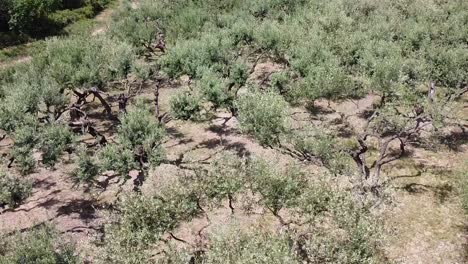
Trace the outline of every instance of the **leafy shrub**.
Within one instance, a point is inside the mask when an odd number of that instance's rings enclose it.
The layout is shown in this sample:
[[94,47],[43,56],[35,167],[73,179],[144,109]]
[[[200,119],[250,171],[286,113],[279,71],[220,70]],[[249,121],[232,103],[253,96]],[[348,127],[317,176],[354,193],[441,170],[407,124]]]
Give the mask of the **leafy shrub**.
[[[39,88],[35,85],[30,85],[24,80],[22,80],[13,84],[8,84],[4,86],[5,95],[0,106],[0,128],[10,133],[19,127],[30,122],[35,119],[33,115],[38,111],[41,96]],[[25,79],[25,76],[21,77]]]
[[67,126],[56,124],[51,124],[41,129],[38,144],[38,148],[42,154],[42,161],[45,165],[50,166],[54,166],[58,159],[60,158],[64,151],[71,147],[74,140],[74,136]]
[[227,91],[227,86],[226,81],[213,71],[209,70],[205,70],[200,80],[197,84],[197,86],[200,90],[202,92],[202,96],[208,101],[212,103],[215,108],[224,107],[232,105],[233,99],[233,94]]
[[0,263],[39,263],[62,264],[75,264],[80,263],[80,259],[76,255],[75,250],[71,244],[64,243],[59,238],[57,232],[47,227],[40,227],[39,229],[15,235],[12,237],[7,238],[6,254],[0,256]]
[[381,232],[379,223],[364,208],[357,206],[349,197],[337,195],[333,202],[329,202],[332,214],[334,215],[332,223],[333,227],[320,229],[316,230],[313,236],[309,236],[304,242],[303,248],[312,263],[381,263],[382,260],[378,242],[379,241]]
[[277,169],[272,169],[271,165],[262,161],[255,161],[251,163],[250,174],[253,185],[253,190],[258,193],[263,197],[262,202],[265,206],[271,210],[274,215],[278,214],[281,209],[287,207],[294,207],[298,199],[305,189],[306,185],[304,174],[294,167],[291,167],[284,171],[279,171]]
[[329,65],[322,65],[314,67],[311,67],[307,73],[307,77],[305,77],[303,85],[301,88],[303,89],[305,97],[312,102],[320,98],[333,99],[345,98],[350,94],[353,89],[354,85],[353,83],[339,67],[330,63]]
[[192,93],[187,91],[184,91],[177,94],[171,98],[170,102],[171,112],[174,118],[185,120],[196,119],[202,108],[200,100],[197,96]]
[[273,146],[279,144],[280,138],[281,135],[287,131],[286,122],[287,104],[281,96],[269,91],[267,92],[253,91],[244,95],[239,98],[236,105],[238,109],[239,113],[238,119],[242,130],[247,133],[253,135],[262,145]]
[[95,14],[95,12],[92,6],[87,6],[73,10],[69,9],[61,10],[59,10],[49,15],[49,18],[53,24],[57,25],[57,27],[64,27],[69,24],[74,23],[81,20],[86,19],[92,18]]
[[114,262],[125,263],[137,263],[148,262],[149,256],[147,249],[155,242],[160,239],[163,234],[177,227],[181,221],[189,220],[200,213],[200,209],[197,205],[197,198],[187,185],[181,185],[179,182],[166,189],[158,190],[158,195],[150,195],[134,194],[124,198],[118,206],[120,211],[117,222],[111,225],[106,228],[106,243],[104,249],[106,253],[101,256],[104,263]]
[[262,49],[266,51],[271,51],[276,55],[281,54],[282,49],[287,45],[282,41],[284,41],[282,32],[280,27],[277,22],[270,21],[266,21],[260,25],[258,29],[254,33],[254,40],[258,45]]
[[[263,231],[248,231],[236,226],[230,226],[222,229],[223,232],[220,232],[210,235],[210,248],[205,253],[195,257],[195,263],[204,263],[208,264],[223,263],[232,264],[236,263],[255,264],[259,263],[268,264],[273,263],[277,264],[284,263],[302,263],[291,249],[288,238],[284,235],[279,235]],[[191,255],[184,252],[185,254],[179,252],[179,254],[171,254],[170,259],[172,263],[187,263],[190,259]]]
[[29,181],[21,178],[9,176],[1,170],[0,172],[0,206],[8,205],[11,208],[15,208],[19,206],[22,201],[29,197],[31,193],[32,185]]
[[317,159],[327,168],[332,172],[341,174],[349,172],[349,165],[351,161],[344,152],[344,149],[336,138],[330,132],[324,131],[320,131],[311,127],[305,132],[296,133],[292,135],[292,143],[297,151],[303,154],[305,158],[312,157]]
[[120,13],[115,16],[117,18],[112,25],[110,30],[110,34],[123,41],[130,43],[135,47],[141,52],[145,49],[144,45],[150,45],[155,39],[157,35],[156,26],[156,21],[133,9],[129,6],[125,6],[124,10],[120,10]]
[[117,172],[124,178],[128,177],[128,174],[131,170],[139,168],[138,167],[135,161],[134,153],[130,149],[120,146],[116,144],[107,144],[99,153],[101,164],[100,163],[101,170],[113,170]]
[[231,26],[230,31],[229,33],[233,41],[233,44],[237,45],[240,44],[250,44],[254,39],[254,30],[251,26],[253,22],[255,21],[248,17],[243,17],[236,20],[235,19],[235,23]]
[[241,87],[245,85],[247,81],[249,76],[248,67],[243,63],[237,62],[232,65],[229,70],[229,74],[230,82],[234,87]]
[[239,158],[230,153],[228,154],[216,159],[211,166],[209,170],[199,175],[200,186],[199,187],[200,196],[205,197],[208,203],[214,202],[216,206],[222,203],[221,202],[228,199],[232,207],[232,203],[236,198],[236,196],[243,191],[245,191],[245,186],[247,182],[247,165],[246,160]]
[[72,176],[73,176],[75,181],[81,183],[90,183],[94,181],[99,172],[99,168],[92,156],[88,152],[85,148],[81,148],[78,153],[77,156],[77,162],[78,168],[73,172]]
[[208,34],[202,38],[197,40],[191,39],[179,43],[167,52],[167,53],[162,59],[161,64],[165,72],[171,77],[178,77],[186,74],[193,77],[198,77],[199,68],[203,66],[207,66],[218,71],[220,71],[224,65],[228,64],[230,57],[230,52],[231,44],[224,35]]
[[19,169],[22,174],[27,174],[31,172],[34,168],[36,162],[32,156],[34,148],[38,142],[38,131],[37,124],[31,122],[31,124],[23,126],[19,128],[15,131],[14,144],[11,153],[12,157],[14,158],[19,167]]
[[[130,109],[127,113],[122,116],[120,125],[117,131],[118,136],[117,137],[120,144],[138,154],[144,159],[148,159],[153,166],[157,166],[164,158],[164,152],[161,145],[165,135],[165,130],[156,120],[152,114],[149,107],[141,102],[138,102],[135,106]],[[138,153],[140,148],[142,153]]]
[[165,130],[156,120],[152,114],[148,106],[140,103],[130,109],[127,113],[122,115],[121,119],[121,123],[117,131],[119,142],[120,143],[133,149],[138,146],[143,146],[146,151],[150,153],[152,149],[160,145],[165,135]]
[[36,72],[49,77],[60,85],[93,86],[91,85],[99,86],[106,82],[126,77],[132,68],[132,64],[135,58],[133,48],[128,44],[116,41],[103,36],[90,39],[86,37],[78,36],[64,39],[60,38],[53,38],[47,41],[47,46],[43,53],[33,59],[33,65]]

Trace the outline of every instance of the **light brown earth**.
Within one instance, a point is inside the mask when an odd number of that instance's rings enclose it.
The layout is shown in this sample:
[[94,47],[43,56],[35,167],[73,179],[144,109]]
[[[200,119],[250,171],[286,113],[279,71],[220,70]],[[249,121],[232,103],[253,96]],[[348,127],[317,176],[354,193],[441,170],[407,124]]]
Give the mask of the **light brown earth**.
[[[468,135],[462,134],[456,144],[458,148],[435,151],[412,147],[411,162],[408,158],[392,165],[386,170],[386,174],[391,201],[383,204],[386,233],[384,241],[385,252],[390,261],[412,264],[419,263],[467,263],[467,220],[463,213],[456,191],[456,180],[451,172],[460,168],[468,159]],[[24,231],[40,224],[51,224],[64,234],[64,236],[73,240],[84,253],[93,247],[91,243],[99,233],[107,220],[105,207],[114,202],[120,187],[116,180],[104,175],[101,180],[111,179],[106,191],[88,190],[84,187],[74,185],[69,176],[73,169],[66,154],[62,163],[53,171],[40,168],[31,177],[34,181],[33,195],[19,208],[0,212],[0,233],[4,234],[16,231]],[[169,160],[182,162],[188,165],[200,162],[208,162],[219,153],[223,151],[230,151],[242,156],[254,155],[286,165],[294,161],[291,157],[279,153],[275,150],[262,147],[251,138],[240,133],[235,117],[228,120],[229,114],[219,111],[211,121],[199,123],[172,120],[167,125],[169,139],[164,145]],[[239,212],[232,214],[226,205],[188,223],[184,223],[174,231],[173,235],[193,244],[207,232],[213,232],[230,222],[273,225],[278,225],[266,212],[249,215]],[[365,121],[359,114],[370,108],[379,98],[373,95],[369,95],[360,100],[339,102],[330,102],[330,108],[343,115],[350,126],[348,133],[360,132]],[[303,108],[294,109],[297,124],[310,123],[329,126],[333,120],[340,118],[340,114],[324,111],[311,115]],[[177,170],[173,165],[163,165],[151,174],[146,181],[142,189],[151,189],[166,177],[174,176]],[[249,81],[260,83],[267,81],[271,73],[280,70],[282,66],[266,61],[258,64]],[[181,84],[169,85],[161,90],[161,112],[168,111],[169,98],[187,82]],[[143,92],[142,97],[153,99],[150,84]],[[103,133],[109,127],[98,118],[95,121]],[[113,11],[105,11],[96,19],[106,21]],[[7,139],[0,146],[0,153],[6,153],[9,147]],[[103,26],[96,28],[92,35],[104,33],[106,29],[105,22]],[[317,104],[323,110],[327,108],[329,102],[322,101]],[[313,173],[321,169],[309,164],[307,170]],[[459,114],[466,119],[468,115],[466,111]],[[129,189],[130,179],[123,190]],[[117,112],[115,102],[112,107]],[[197,233],[203,229],[202,236]],[[31,58],[21,58],[26,61]]]

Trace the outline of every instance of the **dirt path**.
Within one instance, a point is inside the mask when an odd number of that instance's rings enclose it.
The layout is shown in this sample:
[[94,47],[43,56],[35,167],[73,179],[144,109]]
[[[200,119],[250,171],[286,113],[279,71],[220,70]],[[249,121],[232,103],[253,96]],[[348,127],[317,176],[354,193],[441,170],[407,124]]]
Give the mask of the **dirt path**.
[[[96,36],[104,33],[108,30],[112,17],[113,12],[114,14],[115,8],[107,8],[96,16],[95,19],[98,25],[97,26],[91,33],[92,36]],[[115,5],[120,5],[121,1],[119,0],[117,4]]]
[[32,60],[32,57],[30,56],[22,56],[7,62],[0,62],[0,70],[16,65],[16,64],[28,62]]

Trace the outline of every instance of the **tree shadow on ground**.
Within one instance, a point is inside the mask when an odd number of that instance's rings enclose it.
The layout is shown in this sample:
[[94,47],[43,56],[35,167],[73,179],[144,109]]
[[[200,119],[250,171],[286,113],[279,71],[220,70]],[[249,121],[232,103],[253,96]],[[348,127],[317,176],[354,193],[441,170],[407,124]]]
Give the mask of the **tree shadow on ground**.
[[335,111],[329,107],[326,107],[311,103],[310,103],[306,105],[306,110],[312,115],[327,114],[331,114],[337,112]]
[[213,124],[209,126],[208,131],[215,133],[219,136],[227,136],[235,134],[235,129],[225,125],[219,125]]
[[220,148],[223,150],[229,151],[233,152],[240,157],[247,157],[251,155],[250,151],[247,150],[246,145],[245,143],[239,142],[230,142],[229,140],[221,139],[211,139],[201,142],[197,147],[197,148],[201,148],[212,149]]
[[415,183],[410,183],[406,184],[401,187],[397,187],[397,189],[403,190],[411,194],[420,194],[424,193],[431,192],[433,193],[435,197],[437,197],[440,203],[444,203],[455,191],[455,188],[451,185],[446,183],[438,185],[431,185]]
[[35,181],[33,184],[34,188],[45,190],[48,190],[57,185],[57,183],[55,182],[49,181],[49,179],[45,178],[47,179],[39,180]]
[[166,127],[166,131],[168,135],[174,138],[181,139],[179,138],[184,138],[185,136],[185,134],[184,134],[177,129],[178,128],[170,127]]
[[95,219],[96,215],[95,214],[96,210],[93,205],[94,205],[92,200],[80,199],[73,199],[57,209],[57,217],[62,216],[67,216],[73,214],[78,214],[80,219],[85,220]]
[[464,129],[460,131],[454,131],[447,135],[442,136],[439,140],[441,144],[442,144],[448,147],[452,150],[458,152],[460,152],[464,150],[460,147],[463,145],[468,143],[468,132]]

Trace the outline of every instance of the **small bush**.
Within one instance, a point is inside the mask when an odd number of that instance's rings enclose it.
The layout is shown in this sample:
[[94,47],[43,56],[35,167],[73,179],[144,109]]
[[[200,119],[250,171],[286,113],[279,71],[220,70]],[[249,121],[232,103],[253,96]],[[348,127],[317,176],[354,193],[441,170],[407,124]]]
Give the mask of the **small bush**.
[[35,166],[36,162],[32,156],[34,148],[38,142],[38,129],[34,123],[18,128],[15,132],[14,144],[12,149],[11,154],[19,168],[20,172],[24,175],[28,174],[33,171]]
[[277,169],[272,169],[271,165],[263,161],[254,160],[251,164],[249,173],[251,178],[253,191],[259,193],[263,198],[261,202],[275,214],[278,214],[281,209],[287,207],[293,207],[297,204],[298,199],[304,191],[306,186],[305,178],[303,173],[293,166],[289,166],[287,170],[283,171],[279,171]]
[[50,124],[41,130],[38,143],[38,148],[42,154],[42,160],[43,164],[53,167],[63,153],[68,148],[70,148],[74,140],[74,136],[67,126],[56,124]]
[[76,264],[80,263],[80,260],[71,244],[64,243],[58,236],[57,232],[47,227],[41,227],[41,228],[31,231],[15,235],[12,237],[6,238],[8,242],[6,246],[5,254],[0,256],[0,263],[25,263],[29,264],[36,263],[59,264]]
[[32,184],[27,180],[21,178],[9,176],[5,172],[0,171],[0,206],[8,205],[11,208],[15,208],[19,206],[21,202],[30,196],[32,188]]
[[95,179],[99,172],[99,168],[92,156],[88,153],[87,149],[83,148],[81,148],[78,153],[77,156],[77,162],[78,168],[73,172],[72,176],[73,176],[75,181],[81,183],[92,183]]
[[292,135],[292,143],[296,149],[305,156],[304,158],[312,157],[319,160],[321,163],[333,173],[341,174],[349,171],[349,166],[352,162],[343,151],[344,151],[336,137],[331,134],[333,133],[322,130],[320,131],[311,127],[306,132],[296,133]]
[[108,144],[99,152],[100,162],[101,162],[100,166],[103,171],[109,170],[113,170],[120,174],[121,177],[126,178],[128,177],[128,174],[131,170],[139,168],[135,160],[134,153],[130,150],[116,144]]
[[149,262],[149,252],[147,252],[151,245],[160,239],[163,234],[176,228],[180,222],[189,220],[202,212],[197,205],[197,198],[191,190],[189,185],[182,185],[179,181],[168,188],[158,190],[158,195],[150,195],[134,194],[126,197],[119,203],[118,207],[120,212],[117,217],[117,222],[106,227],[105,247],[101,259],[103,263],[144,263]]
[[121,116],[121,123],[117,130],[119,143],[130,148],[132,150],[141,145],[147,153],[151,153],[153,149],[160,146],[165,134],[164,128],[158,123],[147,105],[145,105],[140,102],[126,113]]
[[82,86],[99,86],[106,82],[126,77],[130,72],[135,57],[133,47],[128,44],[110,39],[106,36],[95,37],[91,39],[81,36],[77,36],[64,39],[60,38],[53,38],[48,40],[44,52],[34,58],[33,63],[35,72],[39,73],[43,76],[47,76],[61,86],[69,85]]
[[165,130],[156,120],[151,112],[149,107],[141,102],[138,102],[135,106],[130,109],[127,113],[122,116],[120,125],[117,131],[118,135],[117,137],[119,142],[122,146],[131,150],[140,156],[140,160],[145,161],[149,161],[152,166],[158,166],[165,156],[164,151],[161,145],[165,135]]
[[205,70],[199,82],[197,82],[197,86],[201,92],[204,99],[212,103],[215,108],[225,107],[232,105],[233,99],[234,99],[233,94],[227,91],[227,85],[226,81],[217,74],[211,70]]
[[186,74],[194,78],[201,77],[196,74],[200,72],[199,68],[204,67],[209,67],[218,71],[222,71],[222,68],[226,66],[231,58],[230,50],[232,46],[229,39],[223,34],[206,34],[203,38],[195,40],[191,39],[182,42],[178,42],[176,46],[169,50],[167,54],[162,59],[161,63],[164,71],[171,77],[178,77]]
[[287,129],[286,124],[287,104],[282,97],[272,92],[267,92],[253,91],[245,95],[241,96],[238,100],[236,105],[238,109],[239,113],[238,117],[241,129],[245,132],[254,136],[262,145],[273,146],[280,144],[280,136],[285,133]]
[[171,112],[174,118],[183,120],[196,119],[202,108],[200,100],[197,96],[190,92],[185,91],[179,93],[172,97],[170,102]]
[[223,201],[228,200],[232,204],[240,193],[244,191],[247,183],[247,165],[246,160],[239,158],[233,154],[228,154],[216,159],[211,166],[211,168],[204,173],[201,173],[198,180],[200,181],[199,191],[201,197],[205,197],[208,203],[213,203],[216,205],[220,205]]
[[[198,263],[214,264],[219,263],[236,264],[234,263],[255,264],[259,263],[266,264],[279,264],[286,263],[297,264],[302,263],[290,247],[290,243],[287,236],[263,231],[258,231],[244,230],[240,227],[230,226],[222,228],[222,232],[211,234],[209,238],[210,242],[210,248],[202,255],[195,258]],[[179,253],[179,259],[174,261],[176,263],[187,263],[187,259],[184,259],[184,255]]]

